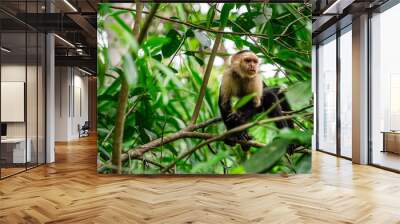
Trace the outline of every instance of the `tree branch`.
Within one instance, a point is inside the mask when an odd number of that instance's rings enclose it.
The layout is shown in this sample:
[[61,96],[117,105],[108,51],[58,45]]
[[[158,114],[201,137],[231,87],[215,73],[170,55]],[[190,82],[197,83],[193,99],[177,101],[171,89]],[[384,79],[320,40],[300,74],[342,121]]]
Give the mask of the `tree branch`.
[[[129,156],[133,157],[137,157],[142,155],[151,149],[183,138],[192,138],[207,139],[211,139],[217,137],[217,135],[215,135],[207,133],[197,132],[183,131],[179,131],[177,132],[167,136],[162,137],[164,138],[159,138],[152,141],[143,145],[137,147],[133,149],[129,150],[126,156],[124,155],[121,156],[121,160],[126,161],[124,160],[129,159]],[[255,147],[261,147],[265,146],[264,144],[253,141],[237,141],[237,143]],[[223,140],[226,138],[223,138],[219,140]]]
[[128,100],[128,91],[129,89],[127,81],[124,77],[121,80],[121,87],[119,95],[117,112],[115,126],[115,131],[113,145],[112,162],[113,166],[117,169],[113,169],[113,172],[116,173],[120,174],[121,172],[121,152],[123,139],[125,116],[126,105]]
[[[176,159],[170,164],[164,168],[161,172],[163,173],[167,171],[176,164],[177,161],[181,160],[195,151],[208,144],[215,141],[224,139],[229,136],[236,133],[243,131],[256,125],[262,125],[273,122],[284,120],[291,119],[299,115],[290,115],[288,116],[282,116],[269,119],[267,119],[256,121],[239,126],[229,130],[226,132],[218,136],[216,136],[207,140],[203,142],[191,149],[185,152]],[[308,115],[313,113],[307,113],[303,115]]]
[[135,6],[136,10],[134,26],[133,27],[133,32],[135,36],[136,34],[136,38],[138,38],[138,35],[140,31],[140,25],[142,17],[143,3],[142,4],[140,0],[135,0]]
[[[160,5],[159,3],[155,3],[152,8],[150,12],[149,12],[147,17],[146,18],[145,22],[138,37],[138,44],[140,45],[144,39],[145,35],[146,35],[151,23],[152,19],[154,18],[155,14],[157,11]],[[134,9],[129,9],[132,10]]]
[[131,159],[144,161],[146,162],[156,166],[162,169],[164,169],[164,166],[161,164],[157,162],[146,158],[140,157],[135,157],[137,158],[133,158]]
[[[220,44],[223,35],[222,33],[218,33],[215,40],[211,54],[208,61],[206,70],[204,76],[203,81],[197,101],[195,107],[191,120],[190,124],[195,124],[198,117],[206,90],[213,66],[214,60]],[[224,28],[224,26],[221,24],[219,28],[221,32]]]
[[222,121],[222,117],[216,117],[218,118],[214,118],[204,122],[196,125],[196,124],[189,125],[185,130],[195,130],[203,128],[215,123],[217,123],[221,121]]
[[[195,54],[202,54],[209,55],[212,53],[209,51],[200,51],[186,50],[185,53],[187,52]],[[215,54],[221,57],[227,57],[231,56],[231,54],[224,52],[218,52]]]

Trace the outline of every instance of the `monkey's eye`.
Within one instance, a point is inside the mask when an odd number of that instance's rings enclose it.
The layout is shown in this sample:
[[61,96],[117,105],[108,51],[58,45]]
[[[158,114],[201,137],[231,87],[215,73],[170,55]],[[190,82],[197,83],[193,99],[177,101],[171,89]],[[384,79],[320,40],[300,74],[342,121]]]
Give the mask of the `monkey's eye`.
[[250,59],[246,59],[244,60],[246,63],[250,63],[252,61]]

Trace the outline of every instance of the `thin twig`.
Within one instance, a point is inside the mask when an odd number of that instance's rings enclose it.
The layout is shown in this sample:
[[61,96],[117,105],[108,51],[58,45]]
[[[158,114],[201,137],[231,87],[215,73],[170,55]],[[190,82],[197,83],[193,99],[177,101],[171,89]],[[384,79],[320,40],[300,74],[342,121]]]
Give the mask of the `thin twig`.
[[169,67],[172,63],[177,54],[180,50],[184,43],[186,39],[186,34],[185,34],[180,44],[174,53],[169,63],[168,64]]
[[[168,21],[176,23],[185,25],[196,29],[205,31],[213,33],[228,34],[232,35],[245,36],[253,36],[265,39],[269,39],[275,37],[279,37],[279,35],[274,35],[270,36],[265,34],[252,33],[244,32],[232,32],[220,30],[217,30],[197,25],[187,22],[169,18],[157,15],[153,16],[159,19]],[[135,11],[135,9],[126,8],[124,7],[113,6],[110,8],[116,9],[130,11]],[[142,13],[146,14],[150,14],[146,11],[142,11]]]
[[[190,124],[195,124],[198,117],[205,94],[206,90],[213,66],[215,57],[216,57],[216,52],[217,52],[223,35],[222,33],[218,33],[215,39],[212,51],[208,61],[206,70],[204,76],[203,81],[198,98],[197,99],[194,111],[191,120]],[[219,30],[223,30],[224,28],[221,23]]]
[[305,107],[298,110],[293,111],[283,112],[283,113],[287,115],[297,113],[302,112],[308,109],[313,107],[315,105],[309,105]]
[[155,17],[155,13],[156,13],[160,5],[159,3],[155,3],[151,9],[151,10],[146,18],[145,22],[138,37],[138,41],[137,39],[139,45],[143,42],[144,38],[147,33],[147,31],[149,28],[153,18]]

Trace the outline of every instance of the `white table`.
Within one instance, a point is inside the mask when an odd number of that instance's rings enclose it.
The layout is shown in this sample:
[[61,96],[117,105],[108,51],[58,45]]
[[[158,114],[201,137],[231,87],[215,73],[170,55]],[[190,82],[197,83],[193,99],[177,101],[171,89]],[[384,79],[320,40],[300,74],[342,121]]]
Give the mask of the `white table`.
[[7,147],[13,146],[13,163],[22,163],[31,162],[31,148],[32,142],[30,138],[27,138],[27,143],[26,152],[25,149],[25,138],[4,138],[6,139],[1,139],[1,141],[2,147],[6,146]]

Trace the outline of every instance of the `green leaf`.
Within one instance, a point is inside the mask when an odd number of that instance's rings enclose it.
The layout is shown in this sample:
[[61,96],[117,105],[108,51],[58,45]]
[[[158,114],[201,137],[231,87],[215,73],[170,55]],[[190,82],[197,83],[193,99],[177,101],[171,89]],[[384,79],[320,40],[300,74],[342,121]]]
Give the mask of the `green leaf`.
[[235,111],[242,107],[252,100],[256,94],[257,93],[254,93],[247,95],[241,98],[233,105],[232,109]]
[[219,151],[217,155],[214,156],[210,159],[205,162],[202,162],[198,163],[193,167],[191,172],[194,173],[210,173],[218,163],[228,155],[228,152],[226,151]]
[[168,58],[168,57],[172,56],[179,47],[182,40],[182,36],[174,29],[171,29],[167,34],[167,38],[170,40],[162,46],[161,50],[164,58]]
[[144,42],[143,47],[150,48],[154,48],[161,47],[161,46],[170,42],[170,40],[169,38],[154,36],[149,38]]
[[137,73],[136,66],[131,55],[132,54],[125,54],[123,57],[123,67],[124,71],[123,74],[129,86],[136,84],[138,74]]
[[233,3],[224,3],[224,4],[221,11],[220,22],[221,20],[220,25],[220,27],[225,27],[227,24],[229,17],[230,11],[234,8],[235,4]]
[[311,145],[312,134],[312,130],[301,131],[296,129],[291,129],[285,128],[280,130],[277,136],[279,138],[285,139],[289,141],[290,142],[296,143],[309,146],[310,145]]
[[233,167],[230,171],[230,174],[246,174],[246,171],[244,167],[242,166],[238,166],[234,168]]
[[[98,90],[98,96],[105,95],[110,95],[112,96],[118,93],[120,85],[120,77],[116,77],[118,78],[116,79],[109,85],[108,86]],[[116,67],[112,67],[111,70],[114,71],[121,76],[123,75],[122,72],[122,70]]]
[[311,171],[312,160],[311,162],[312,157],[311,154],[305,153],[302,154],[302,155],[297,161],[295,165],[296,174],[297,173],[310,173]]
[[289,144],[286,139],[274,139],[271,143],[266,146],[262,148],[243,164],[244,167],[247,173],[261,173],[269,169],[270,168],[284,156],[287,150],[287,148]]
[[174,71],[170,68],[158,61],[153,59],[154,60],[151,60],[155,65],[157,69],[158,69],[166,75],[169,76],[174,76]]
[[212,5],[208,11],[207,16],[207,28],[210,28],[212,23],[213,23],[215,15],[216,8],[216,4],[214,5]]
[[311,87],[311,83],[308,79],[307,81],[298,82],[288,87],[288,89],[285,95],[290,105],[293,110],[298,110],[303,108],[309,105],[312,95]]
[[232,30],[236,32],[243,32],[245,31],[250,32],[250,30],[256,26],[255,22],[252,19],[260,13],[254,12],[247,12],[236,18],[235,22],[232,26]]
[[194,37],[194,31],[192,29],[188,29],[185,34],[187,38],[188,37]]

